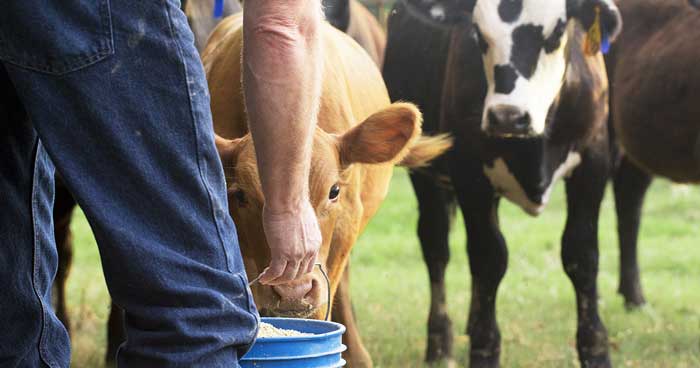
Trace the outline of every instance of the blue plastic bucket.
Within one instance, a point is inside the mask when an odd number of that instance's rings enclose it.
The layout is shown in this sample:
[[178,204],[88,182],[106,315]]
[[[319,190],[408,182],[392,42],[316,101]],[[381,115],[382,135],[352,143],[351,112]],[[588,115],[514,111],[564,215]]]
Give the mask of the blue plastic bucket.
[[345,326],[332,322],[317,320],[286,318],[271,318],[263,317],[262,321],[282,329],[294,330],[304,333],[313,334],[306,336],[272,337],[258,338],[248,353],[240,360],[241,368],[251,368],[255,367],[268,368],[333,368],[346,366],[341,354],[347,349],[342,343],[342,336],[345,331]]

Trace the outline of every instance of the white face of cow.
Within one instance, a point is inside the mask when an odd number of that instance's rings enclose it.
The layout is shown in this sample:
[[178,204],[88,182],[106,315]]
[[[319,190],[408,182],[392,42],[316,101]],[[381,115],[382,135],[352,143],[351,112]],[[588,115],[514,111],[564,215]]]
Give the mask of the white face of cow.
[[597,11],[602,26],[601,31],[605,37],[615,38],[620,29],[619,11],[612,0],[476,0],[472,17],[483,56],[485,72],[489,87],[484,106],[481,129],[495,136],[513,136],[530,137],[544,134],[549,111],[563,85],[568,62],[566,48],[568,40],[566,31],[570,21],[577,19],[583,23],[584,28],[592,26]]
[[488,92],[485,100],[482,121],[482,128],[485,132],[500,136],[532,136],[544,134],[547,117],[550,107],[559,93],[563,83],[566,70],[567,59],[564,51],[567,41],[566,31],[568,20],[566,0],[478,0],[474,8],[473,19],[483,56],[485,71],[488,83]]

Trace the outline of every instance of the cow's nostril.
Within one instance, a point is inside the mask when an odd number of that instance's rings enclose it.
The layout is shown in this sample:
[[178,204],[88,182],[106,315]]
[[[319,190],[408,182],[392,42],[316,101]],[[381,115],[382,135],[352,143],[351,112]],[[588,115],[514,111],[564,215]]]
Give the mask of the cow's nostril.
[[488,121],[490,125],[494,126],[498,126],[500,123],[500,121],[496,115],[493,111],[494,110],[489,110],[488,113]]
[[529,113],[525,113],[525,114],[520,117],[520,118],[516,120],[515,124],[515,128],[518,130],[525,130],[529,128],[531,123],[531,121]]
[[510,136],[527,134],[529,132],[531,124],[531,118],[529,113],[525,112],[518,107],[510,105],[500,105],[489,108],[487,115],[489,132],[496,135]]
[[280,297],[281,301],[292,302],[300,302],[308,295],[312,292],[314,286],[312,280],[297,282],[287,283],[289,284],[276,285],[272,287],[273,291]]

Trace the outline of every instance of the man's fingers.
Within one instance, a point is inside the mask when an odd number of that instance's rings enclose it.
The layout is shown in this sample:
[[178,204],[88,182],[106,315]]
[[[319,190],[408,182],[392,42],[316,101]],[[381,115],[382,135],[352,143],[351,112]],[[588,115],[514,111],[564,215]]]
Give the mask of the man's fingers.
[[309,273],[308,268],[309,270],[309,263],[311,262],[310,257],[306,257],[301,263],[296,276],[295,279],[298,280],[304,276],[308,273]]
[[294,280],[300,266],[300,262],[295,262],[287,261],[285,269],[281,276],[275,279],[270,281],[270,285],[278,285],[287,283]]
[[316,262],[317,254],[317,252],[314,252],[309,256],[307,264],[306,273],[310,273],[314,271],[314,267]]
[[271,263],[269,267],[265,270],[260,278],[259,282],[262,284],[271,284],[275,280],[282,276],[286,268],[287,262],[281,259],[274,259]]

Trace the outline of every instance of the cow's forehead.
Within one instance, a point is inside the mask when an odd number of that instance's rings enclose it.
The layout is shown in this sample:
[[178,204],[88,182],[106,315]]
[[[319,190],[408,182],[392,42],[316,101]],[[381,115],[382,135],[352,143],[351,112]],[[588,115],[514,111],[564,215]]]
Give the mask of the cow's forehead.
[[566,0],[479,0],[476,4],[474,11],[474,21],[481,28],[482,32],[499,36],[499,33],[508,33],[519,26],[524,25],[542,26],[544,34],[551,33],[559,22],[566,20],[567,15],[566,4]]

